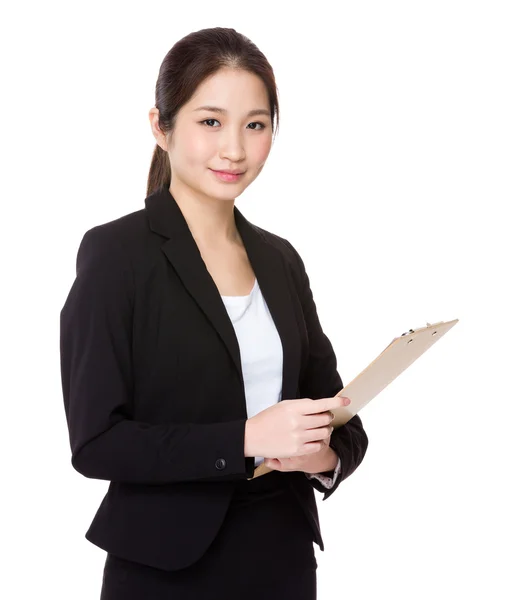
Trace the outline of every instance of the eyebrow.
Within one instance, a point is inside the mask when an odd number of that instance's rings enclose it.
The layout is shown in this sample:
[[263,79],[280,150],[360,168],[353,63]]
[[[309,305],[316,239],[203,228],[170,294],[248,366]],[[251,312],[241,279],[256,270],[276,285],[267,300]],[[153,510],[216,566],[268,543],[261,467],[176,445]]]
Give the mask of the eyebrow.
[[[201,106],[195,109],[194,108],[194,112],[202,110],[224,114],[228,112],[226,109],[214,106],[206,105],[205,106]],[[248,117],[253,116],[261,115],[265,115],[270,117],[270,111],[263,109],[252,109],[247,115]]]

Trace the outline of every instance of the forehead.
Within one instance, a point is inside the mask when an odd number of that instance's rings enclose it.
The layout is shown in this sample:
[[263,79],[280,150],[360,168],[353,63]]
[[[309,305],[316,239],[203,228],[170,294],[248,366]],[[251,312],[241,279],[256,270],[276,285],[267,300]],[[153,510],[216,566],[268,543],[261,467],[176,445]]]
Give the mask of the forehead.
[[252,109],[264,108],[269,109],[268,93],[264,83],[260,77],[250,72],[240,69],[224,68],[208,77],[198,86],[194,94],[187,104],[187,110],[191,111],[202,105],[210,105],[223,108],[231,112],[235,111],[246,112]]

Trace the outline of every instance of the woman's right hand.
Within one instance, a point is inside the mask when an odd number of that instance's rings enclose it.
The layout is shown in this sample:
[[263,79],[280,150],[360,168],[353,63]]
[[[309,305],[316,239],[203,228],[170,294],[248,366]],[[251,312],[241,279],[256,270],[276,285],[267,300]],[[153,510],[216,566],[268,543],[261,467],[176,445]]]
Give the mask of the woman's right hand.
[[350,400],[345,397],[335,396],[330,398],[310,399],[310,398],[283,400],[260,412],[246,421],[245,438],[245,456],[264,456],[282,458],[304,455],[319,452],[325,444],[324,440],[331,435],[333,428],[330,424],[334,417],[331,411],[349,404]]

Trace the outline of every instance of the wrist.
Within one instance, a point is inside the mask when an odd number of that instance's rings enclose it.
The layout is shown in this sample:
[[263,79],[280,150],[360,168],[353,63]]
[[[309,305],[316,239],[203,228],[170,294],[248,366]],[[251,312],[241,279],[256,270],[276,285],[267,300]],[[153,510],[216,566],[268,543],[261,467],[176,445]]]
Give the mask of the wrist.
[[337,466],[338,462],[338,456],[336,452],[332,447],[328,446],[327,447],[327,453],[326,462],[327,468],[323,469],[322,472],[330,471],[334,471]]
[[251,420],[247,419],[245,422],[244,446],[244,453],[245,457],[251,457],[256,455],[252,449],[252,433],[251,429],[252,427]]

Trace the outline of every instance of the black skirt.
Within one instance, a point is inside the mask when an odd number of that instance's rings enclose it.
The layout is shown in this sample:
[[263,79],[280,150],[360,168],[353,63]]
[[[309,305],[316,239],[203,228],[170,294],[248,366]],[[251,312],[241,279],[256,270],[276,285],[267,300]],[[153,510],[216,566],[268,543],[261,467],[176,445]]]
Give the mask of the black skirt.
[[279,471],[273,471],[258,478],[239,482],[219,532],[203,556],[189,567],[176,571],[165,571],[118,557],[108,553],[105,562],[100,600],[221,600],[316,600],[316,562],[312,530],[296,498]]

